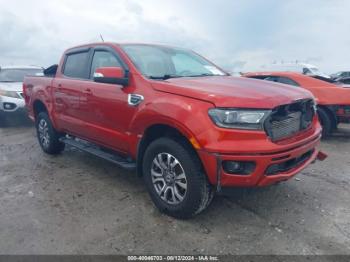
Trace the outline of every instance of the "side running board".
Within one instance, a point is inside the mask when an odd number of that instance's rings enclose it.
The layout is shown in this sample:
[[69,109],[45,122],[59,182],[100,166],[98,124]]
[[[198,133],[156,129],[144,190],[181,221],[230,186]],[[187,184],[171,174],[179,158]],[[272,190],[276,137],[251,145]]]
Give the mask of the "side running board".
[[114,163],[122,168],[131,170],[136,169],[136,163],[129,159],[113,153],[109,150],[104,150],[97,146],[84,140],[67,137],[63,137],[59,140],[67,145],[68,145],[89,153],[96,156],[104,159]]

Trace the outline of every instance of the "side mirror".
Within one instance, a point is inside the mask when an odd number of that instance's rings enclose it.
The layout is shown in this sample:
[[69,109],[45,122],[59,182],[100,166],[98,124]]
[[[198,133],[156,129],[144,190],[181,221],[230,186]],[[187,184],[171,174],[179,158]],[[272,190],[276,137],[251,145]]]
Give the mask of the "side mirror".
[[124,86],[127,86],[129,82],[129,78],[126,75],[124,71],[121,67],[99,67],[101,68],[97,68],[93,75],[94,79],[95,82],[112,84],[116,84]]

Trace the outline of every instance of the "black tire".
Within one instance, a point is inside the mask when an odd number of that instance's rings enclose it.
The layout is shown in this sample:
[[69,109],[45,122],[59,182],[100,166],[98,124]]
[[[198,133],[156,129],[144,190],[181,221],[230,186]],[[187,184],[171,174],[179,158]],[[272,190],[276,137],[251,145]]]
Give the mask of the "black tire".
[[325,109],[318,107],[317,112],[318,112],[318,116],[323,130],[322,131],[322,137],[325,138],[329,137],[331,134],[333,129],[333,125],[331,117],[327,111]]
[[[143,159],[143,177],[151,198],[158,209],[162,212],[173,217],[183,219],[190,218],[202,212],[210,203],[215,193],[212,186],[210,185],[204,172],[200,161],[191,148],[187,144],[182,141],[164,137],[156,140],[151,143],[146,150]],[[154,161],[157,156],[162,153],[171,155],[178,161],[185,174],[187,187],[186,192],[181,202],[174,204],[175,203],[170,204],[161,198],[156,189],[152,181],[151,169],[155,167]],[[176,186],[174,181],[173,187],[173,191]],[[163,179],[166,175],[162,175]]]
[[[65,146],[65,144],[59,141],[59,139],[62,135],[55,130],[47,113],[45,112],[40,112],[36,118],[36,127],[38,140],[41,147],[44,152],[48,154],[54,155],[58,154],[64,150]],[[44,125],[46,127],[47,127],[45,134],[47,134],[45,141],[43,139],[41,135],[42,134],[40,130],[44,127],[40,125]]]

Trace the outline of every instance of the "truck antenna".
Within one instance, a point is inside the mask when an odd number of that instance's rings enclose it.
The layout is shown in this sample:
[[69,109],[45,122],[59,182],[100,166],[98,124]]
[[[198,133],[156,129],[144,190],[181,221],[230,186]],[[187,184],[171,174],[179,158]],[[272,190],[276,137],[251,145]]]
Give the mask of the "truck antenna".
[[102,34],[100,34],[100,37],[101,39],[103,43],[104,41]]

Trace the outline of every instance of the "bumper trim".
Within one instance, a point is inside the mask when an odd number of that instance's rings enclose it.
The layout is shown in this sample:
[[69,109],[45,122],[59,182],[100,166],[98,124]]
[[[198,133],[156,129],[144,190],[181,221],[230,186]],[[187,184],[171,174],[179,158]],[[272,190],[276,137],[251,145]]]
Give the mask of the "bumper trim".
[[219,192],[221,191],[221,183],[222,167],[221,169],[222,165],[222,160],[219,154],[215,154],[216,158],[216,162],[217,168],[216,173],[217,171],[216,183],[217,187],[216,185],[216,191]]
[[[266,154],[224,154],[208,152],[204,150],[199,150],[197,151],[201,160],[210,183],[216,186],[217,190],[219,190],[223,187],[252,187],[269,185],[283,180],[287,180],[291,178],[317,159],[319,154],[319,150],[318,148],[320,141],[320,137],[318,134],[304,144]],[[256,163],[256,168],[251,174],[242,176],[243,175],[238,175],[226,173],[220,163],[224,161],[252,161]],[[292,159],[297,158],[310,151],[312,151],[312,153],[307,160],[286,171],[279,172],[272,176],[267,176],[266,173],[267,168],[271,165],[285,162]]]

